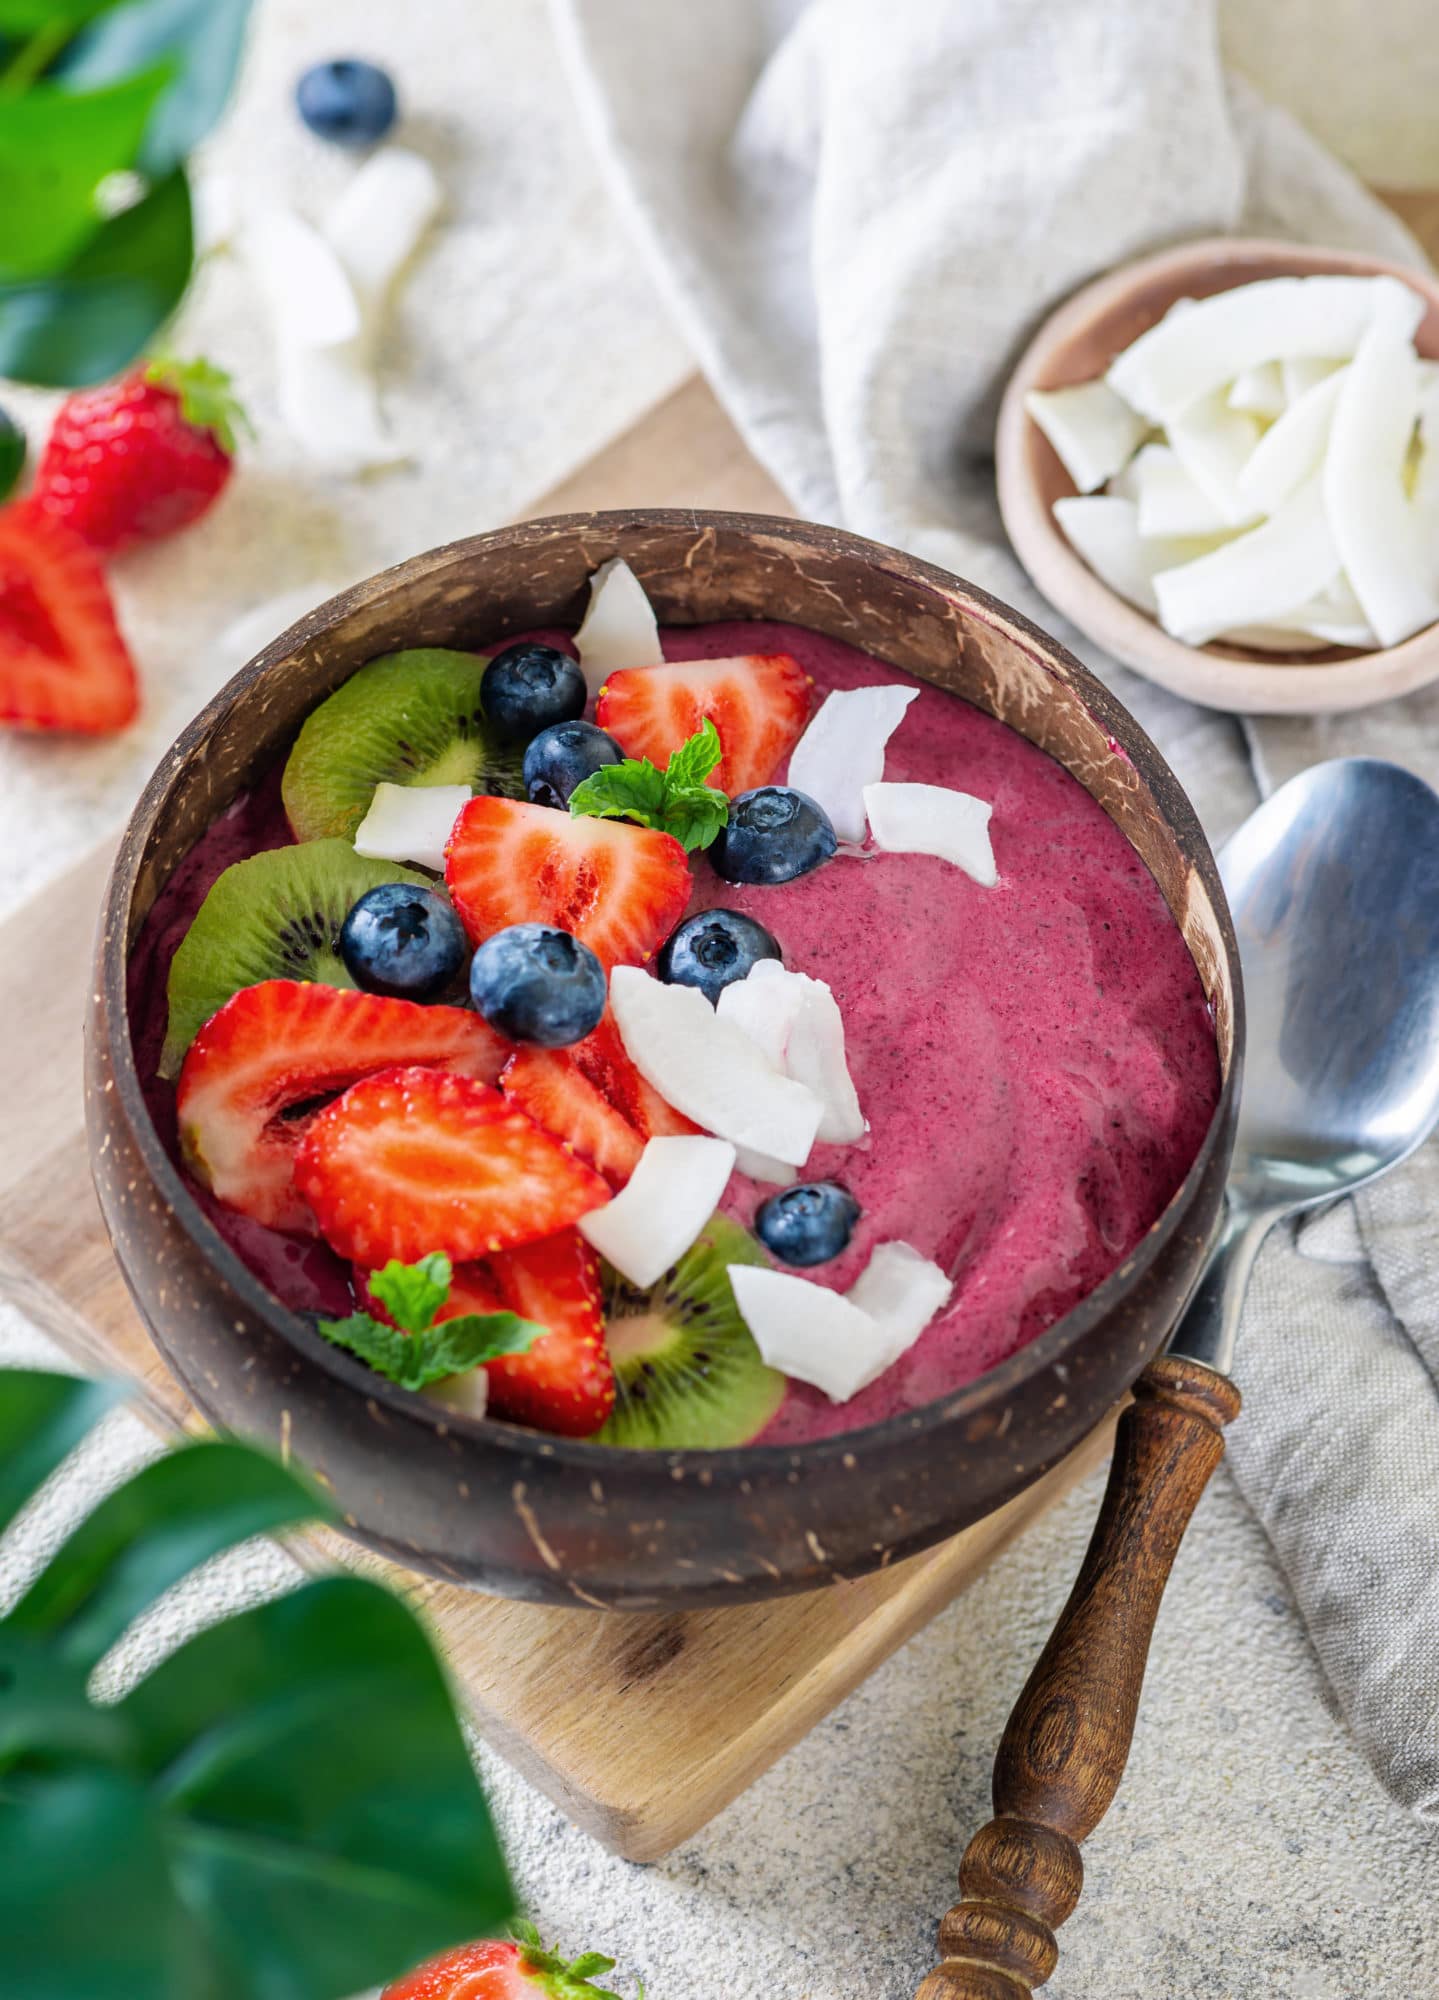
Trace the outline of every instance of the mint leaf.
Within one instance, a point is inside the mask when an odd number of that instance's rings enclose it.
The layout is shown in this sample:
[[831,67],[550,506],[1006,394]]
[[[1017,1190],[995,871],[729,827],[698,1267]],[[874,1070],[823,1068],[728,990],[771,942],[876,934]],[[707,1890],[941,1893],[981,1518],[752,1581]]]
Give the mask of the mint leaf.
[[526,1353],[549,1329],[506,1310],[492,1313],[460,1315],[441,1323],[423,1337],[428,1346],[427,1366],[437,1371],[427,1379],[438,1379],[440,1375],[464,1372],[477,1365],[505,1355]]
[[619,817],[673,835],[689,852],[709,846],[727,821],[728,803],[725,793],[703,782],[722,760],[722,743],[712,720],[706,717],[697,733],[672,753],[662,773],[649,759],[630,759],[602,768],[584,780],[571,795],[568,808],[573,816]]
[[430,1328],[447,1299],[453,1275],[451,1260],[443,1252],[431,1253],[410,1266],[395,1259],[369,1277],[369,1289],[405,1333],[420,1334]]
[[706,715],[699,730],[673,753],[667,763],[664,775],[668,786],[675,790],[701,787],[722,760],[723,752],[721,741],[713,720]]
[[627,761],[604,767],[584,779],[570,795],[569,809],[572,816],[619,817],[630,819],[642,825],[663,830],[667,791],[665,777],[648,759]]
[[362,1310],[343,1320],[319,1320],[319,1330],[325,1338],[353,1353],[380,1374],[414,1391],[500,1356],[527,1352],[549,1329],[506,1310],[485,1314],[459,1314],[436,1325],[437,1316],[448,1300],[453,1274],[451,1259],[437,1251],[409,1265],[395,1259],[368,1277],[369,1291],[398,1324],[394,1327]]
[[410,1371],[415,1357],[410,1338],[367,1313],[358,1312],[341,1321],[323,1319],[318,1322],[319,1330],[325,1338],[354,1354],[379,1373],[405,1386],[418,1386],[410,1380]]

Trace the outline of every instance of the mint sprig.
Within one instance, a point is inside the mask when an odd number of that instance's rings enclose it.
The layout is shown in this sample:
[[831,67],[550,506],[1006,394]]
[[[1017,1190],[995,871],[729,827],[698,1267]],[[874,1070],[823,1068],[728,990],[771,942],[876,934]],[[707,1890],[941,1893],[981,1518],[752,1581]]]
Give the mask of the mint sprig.
[[706,717],[697,732],[671,754],[663,771],[648,759],[627,759],[594,772],[577,786],[568,801],[571,815],[624,819],[673,835],[688,852],[703,849],[712,843],[727,822],[729,803],[725,793],[704,782],[723,759],[723,747],[713,721]]
[[549,1330],[510,1311],[457,1315],[436,1325],[436,1317],[447,1301],[454,1273],[450,1258],[437,1251],[408,1266],[395,1259],[369,1276],[369,1290],[396,1322],[393,1326],[362,1310],[342,1320],[319,1320],[319,1330],[326,1339],[356,1355],[377,1372],[405,1388],[418,1391],[435,1382],[505,1355],[527,1352]]

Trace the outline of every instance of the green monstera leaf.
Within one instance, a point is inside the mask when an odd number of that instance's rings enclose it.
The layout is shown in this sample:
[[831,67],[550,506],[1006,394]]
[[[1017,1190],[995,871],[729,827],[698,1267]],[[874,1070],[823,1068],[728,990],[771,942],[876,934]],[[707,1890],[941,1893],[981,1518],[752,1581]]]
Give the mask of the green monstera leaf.
[[[196,1565],[256,1533],[281,1531],[328,1512],[319,1494],[293,1472],[237,1442],[186,1445],[141,1470],[94,1508],[0,1622],[0,1991],[11,2000],[345,2000],[451,1944],[500,1930],[514,1909],[506,1871],[442,1672],[423,1630],[400,1599],[360,1578],[330,1577],[224,1621],[186,1642],[117,1702],[97,1703],[87,1691],[95,1665],[140,1613]],[[114,1398],[112,1391],[63,1376],[0,1371],[0,1529],[8,1523]]]

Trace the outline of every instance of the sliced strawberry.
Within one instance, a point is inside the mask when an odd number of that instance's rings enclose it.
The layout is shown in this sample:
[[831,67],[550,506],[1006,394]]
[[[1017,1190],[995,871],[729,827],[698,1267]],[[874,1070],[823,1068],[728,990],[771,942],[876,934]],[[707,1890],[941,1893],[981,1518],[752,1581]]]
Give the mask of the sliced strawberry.
[[627,1053],[612,1014],[607,1010],[597,1029],[568,1052],[587,1079],[643,1138],[693,1134],[701,1129],[666,1102],[643,1077]]
[[177,1116],[184,1159],[196,1177],[227,1205],[272,1228],[314,1235],[316,1218],[294,1185],[294,1155],[320,1104],[363,1078],[404,1063],[424,1063],[492,1083],[513,1050],[477,1015],[457,1008],[413,1003],[309,982],[272,980],[239,990],[201,1029],[186,1055],[177,1087]]
[[570,1146],[579,1157],[597,1169],[616,1190],[625,1184],[638,1163],[644,1142],[640,1134],[581,1069],[573,1050],[527,1047],[513,1057],[499,1079],[505,1096],[521,1106],[534,1121]]
[[477,796],[464,807],[450,836],[445,879],[455,906],[474,942],[516,922],[539,921],[567,930],[587,944],[606,966],[645,963],[674,926],[688,901],[692,881],[683,847],[670,835],[623,822],[570,816],[550,808],[491,796]]
[[0,509],[0,720],[27,728],[97,734],[119,730],[133,719],[139,706],[136,671],[119,629],[112,601],[97,558],[71,529],[40,514],[31,502]]
[[523,1355],[506,1356],[488,1364],[490,1413],[563,1435],[586,1436],[600,1428],[612,1410],[615,1392],[614,1376],[606,1344],[598,1258],[578,1231],[571,1228],[529,1245],[491,1257],[486,1268],[506,1306],[521,1316],[547,1326],[551,1332]]
[[511,1060],[501,1077],[501,1089],[546,1129],[562,1139],[618,1189],[626,1183],[636,1167],[646,1139],[654,1135],[691,1133],[699,1129],[665,1102],[644,1079],[627,1054],[609,1013],[590,1036],[567,1049],[522,1048]]
[[804,730],[810,706],[811,682],[797,661],[785,653],[679,663],[611,673],[599,695],[595,719],[631,758],[647,758],[662,770],[671,754],[696,733],[706,716],[714,722],[723,750],[722,761],[707,782],[731,795],[771,782]]
[[611,1198],[607,1183],[493,1088],[462,1075],[448,1075],[431,1068],[403,1067],[366,1078],[315,1115],[297,1152],[294,1183],[317,1217],[322,1235],[339,1254],[374,1269],[394,1257],[410,1263],[433,1251],[443,1251],[458,1263],[549,1236]]

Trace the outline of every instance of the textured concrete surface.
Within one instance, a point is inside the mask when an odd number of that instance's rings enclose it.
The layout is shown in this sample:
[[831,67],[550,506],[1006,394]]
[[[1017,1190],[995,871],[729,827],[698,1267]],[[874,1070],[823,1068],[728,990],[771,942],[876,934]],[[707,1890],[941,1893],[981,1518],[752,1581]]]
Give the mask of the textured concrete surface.
[[[408,470],[362,483],[317,478],[278,435],[265,339],[241,272],[222,262],[204,276],[180,336],[234,366],[263,426],[251,463],[221,511],[187,539],[126,564],[119,581],[124,613],[147,673],[148,711],[140,731],[112,747],[0,742],[0,909],[14,907],[120,816],[173,731],[228,672],[213,635],[246,607],[308,580],[341,583],[434,542],[514,515],[683,377],[689,365],[599,193],[553,76],[542,0],[430,0],[419,10],[380,0],[260,0],[258,33],[238,108],[212,163],[321,213],[346,168],[295,131],[286,100],[293,73],[311,56],[357,50],[391,62],[413,109],[404,136],[431,153],[450,187],[451,221],[418,264],[386,351],[387,402],[418,454]],[[1261,1533],[1222,1474],[1204,1503],[1164,1606],[1132,1761],[1116,1807],[1086,1851],[1086,1897],[1064,1935],[1053,2000],[1358,2000],[1382,1983],[1419,1996],[1439,1990],[1434,1840],[1389,1804],[1327,1708],[1322,1680]],[[1091,1481],[696,1840],[652,1870],[615,1861],[483,1751],[479,1756],[527,1907],[570,1948],[605,1947],[663,2000],[905,2000],[930,1961],[934,1920],[951,1899],[958,1852],[986,1810],[989,1761],[1007,1710],[1069,1586],[1098,1496]],[[195,1626],[297,1579],[281,1552],[256,1543],[184,1585],[116,1652],[107,1674],[118,1685]],[[154,1442],[135,1419],[121,1412],[40,1500],[0,1556],[0,1605],[92,1499]],[[13,1309],[0,1306],[0,1362],[50,1365],[54,1354]],[[1321,0],[1283,0],[1282,12],[1313,25]],[[1415,0],[1387,0],[1379,15],[1416,19]]]

